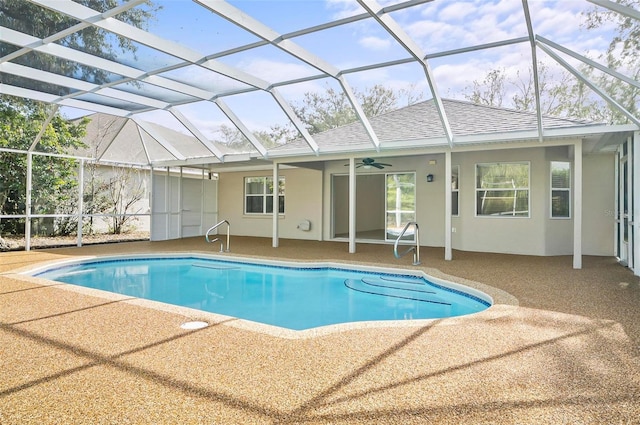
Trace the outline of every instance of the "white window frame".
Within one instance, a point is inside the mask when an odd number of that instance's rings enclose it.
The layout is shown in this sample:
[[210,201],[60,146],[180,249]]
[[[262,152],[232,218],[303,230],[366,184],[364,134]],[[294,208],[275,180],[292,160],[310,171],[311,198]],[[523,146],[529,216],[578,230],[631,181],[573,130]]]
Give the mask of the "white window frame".
[[[550,161],[549,176],[550,176],[549,187],[550,188],[549,195],[549,218],[556,220],[566,220],[572,218],[572,192],[572,167],[570,161]],[[555,163],[568,164],[569,168],[569,177],[568,182],[569,186],[566,188],[553,188],[553,164]],[[568,198],[569,208],[568,207],[569,215],[567,216],[553,216],[553,192],[565,191],[568,192],[569,196]]]
[[[271,216],[274,212],[267,212],[267,198],[273,198],[273,193],[268,193],[267,186],[267,182],[273,180],[273,177],[267,176],[246,176],[243,180],[243,211],[245,215],[256,216],[265,216],[263,215]],[[247,194],[247,179],[262,179],[263,191],[261,194]],[[262,212],[247,212],[247,198],[250,197],[262,197]],[[285,199],[284,212],[279,212],[279,203],[273,206],[274,210],[277,208],[279,215],[284,215],[286,209],[285,186],[285,176],[279,176],[279,181],[283,181],[283,189],[282,194],[278,194],[278,199],[281,195]],[[279,184],[278,187],[274,187],[274,190],[279,190]]]
[[[527,219],[531,218],[531,165],[530,161],[502,161],[500,162],[478,163],[475,164],[475,184],[474,197],[475,217],[482,218],[492,218],[523,219]],[[490,191],[527,191],[527,215],[515,215],[515,213],[510,215],[506,214],[488,215],[482,214],[478,214],[478,196],[480,191]],[[500,188],[490,188],[492,189],[478,187],[478,170],[480,166],[507,165],[507,164],[520,165],[527,165],[527,187]]]

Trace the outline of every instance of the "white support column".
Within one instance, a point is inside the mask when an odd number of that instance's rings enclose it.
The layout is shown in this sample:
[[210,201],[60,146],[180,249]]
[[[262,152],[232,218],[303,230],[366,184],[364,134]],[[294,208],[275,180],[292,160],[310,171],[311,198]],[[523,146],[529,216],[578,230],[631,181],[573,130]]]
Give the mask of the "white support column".
[[32,185],[32,168],[33,156],[30,151],[27,155],[27,164],[26,187],[26,202],[25,209],[26,207],[25,232],[25,251],[30,251],[31,239],[31,213],[32,215],[31,207]]
[[78,176],[78,210],[77,217],[78,221],[77,228],[77,246],[80,247],[82,246],[82,242],[83,232],[82,233],[83,225],[83,212],[84,178],[84,160],[80,159],[79,163]]
[[154,239],[153,231],[154,227],[153,225],[155,220],[153,212],[154,190],[154,169],[152,165],[150,165],[149,172],[148,201],[149,199],[149,228],[150,240],[153,241]]
[[273,226],[272,247],[277,248],[279,245],[279,165],[276,161],[273,164],[273,212]]
[[574,157],[574,209],[574,233],[573,240],[574,244],[573,251],[573,269],[582,269],[582,193],[583,169],[582,145],[582,141],[580,141],[575,144]]
[[634,139],[632,135],[629,139],[627,154],[628,156],[627,167],[628,165],[627,180],[628,217],[628,255],[628,266],[631,270],[635,270],[638,264],[635,261],[635,246],[636,242],[635,235],[635,193],[635,171],[636,165],[635,161],[636,157],[636,150],[634,144]]
[[452,260],[452,200],[451,196],[452,190],[452,168],[451,149],[445,151],[445,203],[445,260],[448,261]]
[[619,186],[620,188],[620,162],[622,147],[618,146],[614,161],[614,188],[613,186],[614,194],[614,242],[614,252],[616,257],[620,258],[621,253],[620,250],[621,239],[620,230],[620,225],[619,225],[621,216],[620,193]]
[[179,190],[178,197],[179,201],[178,202],[178,227],[179,225],[178,233],[178,237],[181,238],[183,237],[183,207],[184,209],[183,200],[183,168],[181,165],[179,169],[180,171],[179,175],[178,192]]
[[640,131],[635,131],[630,144],[633,146],[633,155],[632,160],[633,166],[632,191],[633,195],[631,199],[632,203],[632,214],[631,221],[634,223],[630,247],[632,251],[634,268],[633,267],[634,274],[640,276],[640,226],[638,222],[640,218],[640,172],[638,172],[640,165]]
[[170,182],[170,167],[167,167],[166,170],[165,198],[165,230],[166,234],[165,239],[171,239],[170,234],[171,236],[171,222],[172,218],[171,207],[171,200],[170,195],[171,197]]
[[206,177],[206,173],[204,167],[201,171],[201,189],[200,206],[201,204],[200,213],[200,218],[199,235],[203,235],[206,233],[205,222],[204,224],[205,216],[206,190],[205,181]]
[[349,253],[356,253],[356,241],[355,243],[356,235],[356,177],[355,158],[353,157],[349,159]]

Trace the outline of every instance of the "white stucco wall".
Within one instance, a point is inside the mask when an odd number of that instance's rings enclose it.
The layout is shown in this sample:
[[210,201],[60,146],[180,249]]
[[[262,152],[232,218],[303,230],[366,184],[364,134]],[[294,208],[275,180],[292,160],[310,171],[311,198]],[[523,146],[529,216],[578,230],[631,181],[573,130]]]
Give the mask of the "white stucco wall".
[[584,157],[583,162],[584,171],[583,176],[583,233],[582,237],[583,245],[583,255],[595,255],[614,256],[614,245],[615,217],[612,213],[615,209],[615,162],[616,158],[614,153],[593,155]]
[[[322,233],[322,171],[302,168],[282,168],[278,174],[285,177],[285,215],[280,215],[279,228],[279,237],[284,238],[315,240],[320,240]],[[273,218],[271,214],[260,215],[250,214],[244,214],[244,177],[272,177],[274,171],[270,170],[238,172],[224,172],[219,174],[218,207],[218,216],[220,220],[227,219],[231,225],[231,234],[236,235],[266,237],[272,237],[273,231]],[[305,219],[311,222],[311,231],[303,231],[297,228],[298,224]]]
[[[573,219],[551,219],[550,214],[550,161],[573,161],[570,145],[575,141],[569,140],[564,146],[482,151],[453,152],[451,165],[459,167],[459,217],[452,217],[452,247],[457,250],[532,255],[570,255],[573,251]],[[332,175],[345,175],[345,160],[326,161],[324,171],[300,168],[282,169],[280,173],[286,180],[286,213],[279,219],[279,237],[318,240],[332,240]],[[393,164],[383,170],[359,168],[358,175],[410,172],[416,172],[417,220],[420,226],[422,246],[444,247],[444,208],[445,192],[444,175],[445,171],[444,154],[431,154],[384,158],[384,162]],[[612,155],[600,154],[583,157],[583,255],[613,255],[614,217],[606,212],[614,209],[614,160]],[[526,162],[530,164],[530,217],[476,217],[475,167],[477,163]],[[272,215],[258,216],[244,214],[244,177],[272,176],[271,169],[259,172],[243,172],[221,173],[219,183],[219,218],[230,220],[234,235],[272,236]],[[301,220],[311,220],[311,231],[304,232],[296,228]],[[366,184],[361,184],[357,192],[361,199],[374,189]],[[365,214],[364,221],[374,216],[361,208],[359,214]],[[427,182],[427,174],[434,174],[434,182]],[[339,207],[348,209],[348,204]]]

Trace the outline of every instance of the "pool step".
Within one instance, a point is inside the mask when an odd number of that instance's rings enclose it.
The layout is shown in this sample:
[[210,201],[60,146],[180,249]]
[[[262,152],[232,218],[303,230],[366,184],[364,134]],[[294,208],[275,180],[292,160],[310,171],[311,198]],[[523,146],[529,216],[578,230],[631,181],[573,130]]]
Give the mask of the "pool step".
[[362,282],[368,285],[378,287],[410,291],[433,294],[437,292],[428,289],[422,282],[418,281],[398,280],[394,279],[382,278],[375,279],[377,278],[362,278]]
[[225,266],[215,265],[204,263],[194,263],[190,266],[194,267],[211,269],[216,270],[236,270],[240,268],[241,267],[233,266]]
[[[412,300],[443,305],[451,305],[451,304],[437,297],[433,291],[428,290],[424,284],[415,283],[410,281],[400,281],[370,278],[363,278],[359,280],[355,279],[346,279],[344,282],[345,286],[353,290],[365,293]],[[405,285],[400,287],[403,283]]]

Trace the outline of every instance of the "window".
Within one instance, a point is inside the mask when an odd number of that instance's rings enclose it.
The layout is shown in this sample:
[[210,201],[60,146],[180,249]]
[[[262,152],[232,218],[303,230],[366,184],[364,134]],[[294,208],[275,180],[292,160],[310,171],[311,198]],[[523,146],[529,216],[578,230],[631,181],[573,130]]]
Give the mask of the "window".
[[[273,177],[245,177],[245,214],[273,214]],[[279,213],[284,215],[284,207],[285,203],[284,196],[285,181],[284,177],[280,177],[278,187]]]
[[517,163],[500,163],[476,164],[476,216],[521,217],[529,217],[529,162],[519,162]]
[[460,166],[452,166],[452,179],[451,194],[452,216],[459,216],[459,172]]
[[561,162],[551,161],[551,218],[571,218],[571,179],[570,162]]

